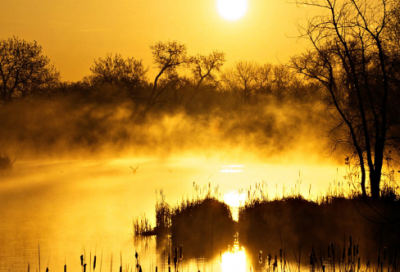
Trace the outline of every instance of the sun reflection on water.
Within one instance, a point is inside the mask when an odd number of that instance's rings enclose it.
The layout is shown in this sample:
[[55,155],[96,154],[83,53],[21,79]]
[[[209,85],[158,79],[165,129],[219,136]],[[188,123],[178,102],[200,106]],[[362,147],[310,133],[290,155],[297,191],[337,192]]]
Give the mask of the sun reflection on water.
[[233,220],[238,221],[239,211],[239,207],[243,205],[245,203],[246,199],[246,194],[240,191],[236,190],[231,190],[224,194],[224,201],[230,208]]
[[229,165],[221,167],[224,169],[220,170],[221,173],[239,173],[243,172],[244,168],[244,166],[242,165]]
[[222,272],[245,272],[246,270],[246,256],[244,248],[239,249],[239,246],[235,245],[233,249],[223,254],[221,259],[221,268]]
[[239,208],[239,207],[245,203],[246,199],[246,194],[237,190],[231,190],[224,194],[224,202],[231,207]]

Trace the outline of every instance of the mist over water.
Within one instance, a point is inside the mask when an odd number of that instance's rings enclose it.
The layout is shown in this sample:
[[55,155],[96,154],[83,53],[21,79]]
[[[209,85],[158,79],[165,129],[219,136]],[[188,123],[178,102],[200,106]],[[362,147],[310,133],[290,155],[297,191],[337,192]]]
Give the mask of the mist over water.
[[[119,268],[119,253],[121,252],[125,261],[133,266],[135,250],[139,252],[144,264],[148,266],[156,262],[154,240],[146,248],[144,241],[134,241],[132,223],[132,219],[144,213],[154,224],[156,195],[162,188],[167,202],[173,205],[184,198],[191,198],[195,195],[193,183],[206,188],[210,182],[212,187],[219,186],[220,199],[228,190],[254,187],[255,182],[267,181],[272,196],[282,194],[283,187],[290,188],[299,178],[300,169],[304,190],[308,190],[308,184],[320,184],[319,190],[330,181],[326,177],[333,177],[337,168],[328,165],[321,170],[321,166],[282,166],[251,162],[236,159],[232,160],[204,156],[199,157],[139,158],[130,158],[111,160],[52,160],[18,161],[11,172],[2,172],[0,187],[0,205],[2,209],[2,221],[0,235],[0,267],[1,271],[26,269],[28,262],[35,268],[37,264],[38,245],[40,244],[42,269],[49,263],[50,270],[61,270],[66,258],[69,269],[76,271],[80,268],[79,257],[85,249],[87,260],[91,251],[93,257],[95,250],[98,257],[103,250],[105,267],[110,267],[111,254],[114,255],[114,270]],[[235,173],[220,172],[225,166],[240,162],[243,166],[243,172]],[[137,172],[133,173],[131,167],[138,167]],[[313,187],[312,194],[318,193],[317,189]]]
[[219,104],[185,109],[178,105],[171,109],[150,112],[145,118],[137,114],[135,103],[122,97],[114,97],[112,91],[108,90],[104,96],[96,97],[68,96],[62,99],[47,100],[43,99],[23,100],[4,106],[0,110],[0,128],[1,152],[9,154],[12,158],[21,159],[51,158],[57,160],[61,158],[104,158],[109,159],[121,157],[166,157],[180,155],[199,156],[211,156],[216,154],[223,159],[248,158],[279,163],[296,161],[317,163],[328,160],[342,163],[343,156],[334,157],[329,151],[330,142],[326,139],[328,124],[322,106],[304,103],[276,103],[273,97],[266,103],[254,105],[245,105],[235,100],[228,94],[216,98]]
[[[132,219],[145,215],[155,225],[155,204],[160,191],[166,196],[166,200],[172,207],[183,199],[196,197],[195,185],[203,189],[203,196],[209,185],[222,202],[226,193],[234,191],[246,192],[255,189],[255,183],[265,182],[268,196],[272,198],[289,194],[295,190],[310,198],[324,193],[331,182],[341,180],[347,171],[341,165],[342,157],[331,156],[327,150],[329,143],[325,137],[325,118],[316,104],[314,110],[304,111],[304,105],[275,103],[273,99],[265,105],[240,105],[233,111],[234,102],[227,100],[227,106],[193,112],[180,108],[152,112],[143,119],[137,117],[134,103],[121,99],[107,99],[92,101],[69,96],[62,100],[22,100],[2,107],[0,111],[0,139],[3,144],[1,151],[16,159],[13,169],[0,172],[0,205],[3,212],[0,233],[0,270],[24,270],[30,262],[31,268],[38,267],[38,244],[41,252],[41,271],[48,265],[51,270],[60,270],[66,262],[69,271],[80,271],[79,255],[85,254],[87,260],[96,253],[99,262],[101,251],[104,257],[103,268],[109,269],[113,253],[113,269],[119,269],[119,254],[122,253],[124,263],[135,265],[135,251],[139,252],[144,267],[148,268],[164,260],[156,249],[156,242],[153,238],[133,239]],[[232,213],[237,213],[238,200],[233,199],[234,203],[224,200],[230,205]],[[201,265],[199,260],[184,260],[194,268]],[[215,267],[221,267],[217,255],[214,261]],[[203,266],[211,264],[208,259],[203,261]],[[228,171],[233,166],[241,171]]]

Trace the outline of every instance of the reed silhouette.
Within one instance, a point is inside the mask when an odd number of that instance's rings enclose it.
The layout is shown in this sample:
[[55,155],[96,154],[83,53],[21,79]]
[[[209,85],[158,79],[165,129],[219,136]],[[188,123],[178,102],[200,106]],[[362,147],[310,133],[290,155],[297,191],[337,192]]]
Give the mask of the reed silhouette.
[[[313,247],[318,255],[325,260],[332,260],[331,253],[338,256],[344,252],[339,252],[343,247],[348,249],[343,237],[350,235],[357,241],[357,255],[347,262],[337,257],[336,261],[338,265],[341,260],[343,265],[347,265],[344,271],[359,271],[360,268],[350,267],[354,264],[356,256],[361,256],[361,261],[366,265],[365,257],[370,256],[369,264],[378,266],[377,261],[371,259],[377,252],[381,252],[384,245],[392,253],[394,260],[399,249],[400,233],[400,200],[398,196],[393,197],[393,191],[387,190],[388,194],[381,197],[379,201],[363,198],[359,193],[350,197],[338,196],[328,196],[320,198],[318,202],[307,200],[299,195],[288,196],[281,199],[267,200],[254,199],[239,210],[239,232],[240,242],[253,255],[261,250],[272,255],[277,254],[278,250],[283,250],[285,261],[293,265],[301,263],[305,266],[309,261],[309,252]],[[317,261],[313,260],[309,265],[316,265]],[[327,246],[337,247],[326,251]],[[318,262],[322,271],[322,259]]]
[[171,219],[172,246],[184,245],[185,249],[185,255],[191,258],[205,257],[210,258],[218,254],[222,250],[226,250],[229,245],[233,245],[235,230],[235,222],[233,221],[229,207],[225,204],[212,197],[206,197],[205,199],[197,202],[192,201],[184,202],[173,212]]
[[171,254],[171,250],[178,248],[182,245],[185,249],[185,255],[189,258],[212,257],[227,249],[229,245],[233,245],[237,224],[232,218],[231,212],[229,206],[219,200],[211,194],[211,188],[203,195],[199,194],[192,200],[184,200],[175,207],[172,207],[165,202],[165,196],[161,193],[161,197],[156,204],[156,225],[153,229],[148,223],[150,221],[143,216],[141,219],[137,218],[134,222],[134,227],[135,235],[147,236],[152,235],[157,235],[157,246],[158,250],[164,250],[167,254]]

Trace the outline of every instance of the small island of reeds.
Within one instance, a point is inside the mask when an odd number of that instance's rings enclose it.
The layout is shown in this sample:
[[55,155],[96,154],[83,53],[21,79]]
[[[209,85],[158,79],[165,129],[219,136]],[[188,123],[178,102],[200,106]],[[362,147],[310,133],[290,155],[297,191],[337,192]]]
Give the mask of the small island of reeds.
[[366,198],[356,192],[338,192],[319,197],[314,200],[304,198],[300,193],[272,199],[262,194],[257,197],[249,193],[249,197],[239,211],[239,219],[237,223],[232,218],[230,207],[208,193],[205,197],[192,200],[184,200],[174,208],[170,207],[163,196],[156,206],[156,228],[149,228],[148,221],[142,227],[137,219],[135,227],[136,234],[147,235],[157,235],[158,246],[169,252],[183,245],[187,258],[214,257],[223,252],[236,243],[244,247],[250,256],[260,256],[252,258],[252,264],[255,268],[261,265],[276,270],[280,265],[283,272],[289,269],[298,270],[301,266],[310,265],[315,270],[324,270],[328,265],[333,272],[335,267],[341,271],[365,271],[369,269],[395,271],[398,265],[398,253],[400,249],[400,198],[396,188],[385,186],[381,191],[380,199]]
[[152,229],[147,218],[137,219],[134,222],[134,230],[136,235],[148,236],[149,235],[157,235],[158,246],[167,246],[164,241],[166,237],[170,237],[170,241],[167,241],[168,245],[178,249],[182,244],[185,248],[185,255],[189,257],[207,256],[211,257],[215,253],[219,253],[220,250],[225,250],[228,246],[233,244],[235,234],[237,229],[236,223],[232,218],[230,207],[209,192],[205,196],[190,200],[184,200],[175,207],[172,207],[165,202],[165,196],[163,195],[156,205],[156,226]]

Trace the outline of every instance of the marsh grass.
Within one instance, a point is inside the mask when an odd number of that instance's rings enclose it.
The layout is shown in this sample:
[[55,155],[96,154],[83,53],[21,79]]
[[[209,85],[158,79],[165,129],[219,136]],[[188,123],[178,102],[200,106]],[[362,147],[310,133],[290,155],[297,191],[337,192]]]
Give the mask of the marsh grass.
[[233,244],[234,236],[236,229],[236,223],[232,218],[230,207],[219,199],[218,187],[212,188],[210,184],[200,187],[194,183],[194,193],[191,199],[183,199],[174,206],[169,205],[165,200],[165,196],[161,190],[156,202],[156,226],[153,228],[148,224],[149,220],[142,216],[142,219],[137,218],[134,222],[134,231],[136,235],[146,236],[151,235],[157,235],[157,246],[159,250],[165,250],[165,259],[172,254],[174,248],[185,247],[185,255],[190,258],[205,257],[210,257],[216,254],[221,250],[225,250],[228,246]]
[[[318,201],[306,199],[296,190],[291,190],[292,194],[288,194],[283,197],[270,199],[260,191],[264,187],[258,184],[254,188],[260,192],[247,194],[251,197],[239,211],[239,223],[233,222],[229,207],[218,199],[219,194],[213,195],[210,184],[202,197],[196,195],[192,200],[186,199],[172,207],[165,202],[165,195],[161,192],[156,204],[156,228],[151,228],[148,220],[137,221],[136,230],[153,231],[157,234],[157,248],[162,258],[162,266],[158,267],[151,263],[149,269],[142,268],[140,261],[139,254],[135,254],[135,264],[123,263],[121,252],[120,257],[119,272],[162,271],[183,271],[183,261],[190,259],[211,260],[235,244],[235,236],[240,245],[245,247],[247,256],[250,258],[249,271],[278,272],[395,272],[399,270],[400,201],[399,196],[393,188],[383,189],[380,201],[373,202],[369,199],[364,199],[358,194],[341,193],[317,197]],[[90,253],[89,259],[84,252],[80,257],[81,271],[96,271],[98,259]],[[38,245],[39,272],[40,272],[40,249]],[[111,255],[110,272],[113,268],[113,255]],[[102,268],[103,254],[101,254],[100,272]],[[68,271],[65,261],[64,272]],[[154,231],[165,228],[163,232]],[[28,272],[31,268],[28,262]]]
[[[218,186],[212,189],[210,182],[202,187],[193,182],[194,193],[191,199],[187,198],[187,199],[182,198],[181,202],[177,202],[175,206],[172,206],[166,202],[166,196],[161,189],[157,195],[155,207],[156,217],[156,223],[155,227],[152,227],[149,219],[143,214],[133,220],[134,235],[139,235],[145,236],[154,235],[159,235],[170,234],[172,226],[177,227],[177,220],[180,220],[186,216],[191,217],[196,210],[205,203],[212,202],[219,203],[216,205],[222,205],[224,208],[229,210],[229,206],[224,203],[220,200],[220,195],[218,192]],[[232,217],[229,211],[229,213],[224,214],[230,218]],[[174,225],[172,220],[176,220]]]
[[236,222],[233,221],[229,206],[215,198],[207,197],[205,199],[196,201],[190,201],[183,203],[174,210],[171,220],[172,224],[171,229],[172,240],[173,246],[184,245],[186,249],[186,256],[192,257],[211,257],[215,255],[221,250],[226,250],[229,245],[233,245],[234,236],[236,232]]
[[146,216],[145,214],[141,214],[140,217],[135,217],[137,218],[133,219],[133,230],[135,235],[141,235],[145,236],[150,235],[155,235],[154,229],[151,225],[150,221]]
[[[363,198],[357,185],[358,176],[349,172],[344,180],[340,181],[336,178],[329,186],[326,193],[315,196],[311,195],[311,187],[307,198],[300,194],[301,176],[299,171],[299,178],[294,188],[288,190],[284,186],[282,197],[273,196],[268,189],[266,182],[258,183],[247,191],[247,198],[244,205],[239,208],[239,222],[233,222],[229,206],[221,201],[217,188],[212,189],[210,184],[201,188],[194,184],[196,194],[179,202],[173,207],[166,203],[162,190],[156,204],[156,226],[141,235],[157,234],[157,247],[164,250],[164,256],[170,256],[174,249],[183,244],[186,249],[186,254],[189,258],[210,257],[234,244],[233,239],[237,232],[241,244],[253,256],[257,256],[260,251],[266,253],[260,260],[253,258],[253,267],[273,271],[298,271],[306,266],[315,272],[357,272],[361,271],[384,272],[381,262],[372,258],[386,246],[386,252],[391,252],[391,259],[388,272],[395,271],[397,254],[400,248],[400,205],[399,190],[393,174],[384,176],[380,200]],[[357,255],[353,255],[355,248],[349,253],[349,247],[343,238],[353,233],[352,244],[357,239]],[[149,229],[146,220],[142,220],[143,230]]]
[[[240,242],[253,256],[261,250],[270,256],[279,249],[284,252],[283,271],[299,271],[300,267],[308,264],[311,272],[343,271],[348,272],[371,271],[371,272],[396,271],[397,267],[397,253],[400,248],[400,205],[399,188],[393,179],[385,178],[383,182],[380,199],[363,198],[355,185],[353,187],[354,175],[346,178],[346,183],[333,183],[326,194],[307,199],[301,195],[298,189],[293,189],[287,194],[280,198],[272,198],[263,192],[263,184],[257,184],[254,191],[248,191],[248,198],[244,206],[239,209],[239,230]],[[274,271],[281,267],[274,265],[275,261],[267,260],[270,264],[267,270]],[[384,263],[372,256],[387,255]],[[257,262],[253,260],[253,266],[258,267]],[[351,237],[347,241],[342,237]],[[386,254],[382,253],[384,246]]]

